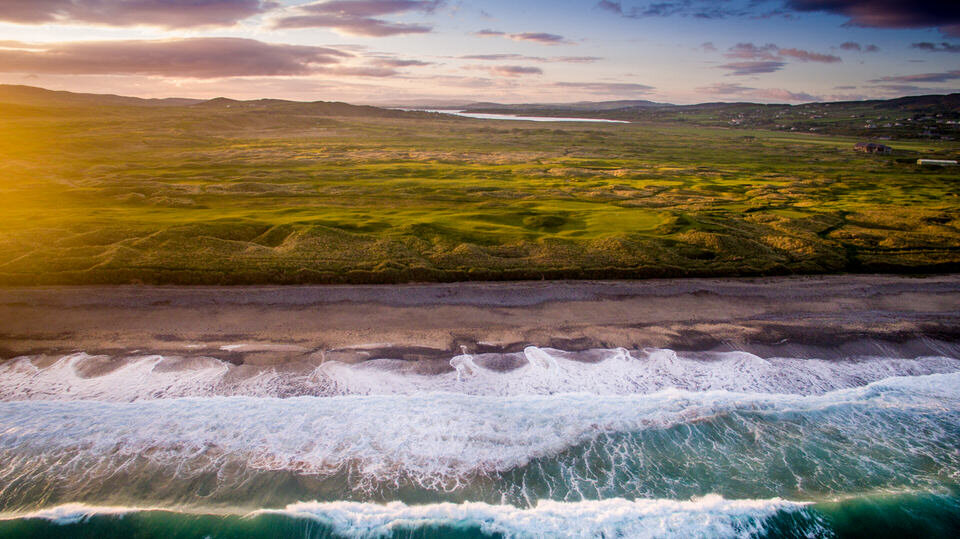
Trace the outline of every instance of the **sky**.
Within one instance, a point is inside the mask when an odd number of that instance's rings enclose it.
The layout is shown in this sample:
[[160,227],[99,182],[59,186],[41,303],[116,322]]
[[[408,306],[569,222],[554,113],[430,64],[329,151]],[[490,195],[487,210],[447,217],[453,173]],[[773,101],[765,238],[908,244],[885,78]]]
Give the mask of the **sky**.
[[29,85],[61,90],[154,97],[189,97],[274,98],[380,104],[452,104],[476,101],[521,102],[562,102],[637,99],[684,104],[717,101],[784,103],[868,99],[960,91],[960,1],[835,0],[483,0],[0,0],[0,83]]

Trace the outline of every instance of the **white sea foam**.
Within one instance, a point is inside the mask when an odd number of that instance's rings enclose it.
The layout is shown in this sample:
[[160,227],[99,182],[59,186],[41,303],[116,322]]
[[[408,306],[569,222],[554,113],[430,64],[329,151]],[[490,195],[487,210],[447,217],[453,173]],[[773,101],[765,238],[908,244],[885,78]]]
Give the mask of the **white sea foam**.
[[[394,532],[429,527],[447,526],[456,528],[475,527],[488,534],[499,534],[511,538],[568,537],[627,537],[631,538],[708,537],[752,537],[765,531],[767,519],[782,511],[793,512],[802,510],[808,503],[773,499],[757,500],[753,499],[729,500],[714,494],[688,500],[642,499],[637,500],[613,499],[597,501],[563,502],[544,500],[529,508],[473,502],[412,505],[396,502],[384,504],[352,502],[303,502],[288,505],[281,509],[266,509],[244,514],[248,519],[263,515],[280,515],[292,518],[316,521],[340,536],[363,538],[389,536]],[[161,508],[109,507],[80,504],[67,504],[32,512],[4,515],[1,519],[44,519],[63,526],[102,516],[118,516],[142,512],[165,511]],[[190,511],[168,511],[173,513],[202,514]]]
[[[697,391],[719,390],[767,393],[820,394],[837,389],[855,387],[893,376],[913,376],[960,371],[960,360],[945,357],[901,358],[865,358],[833,361],[798,358],[763,358],[744,352],[702,353],[680,353],[662,349],[631,351],[623,349],[597,350],[575,353],[528,346],[522,353],[506,354],[457,355],[450,360],[451,370],[440,374],[409,373],[412,363],[384,358],[355,365],[329,361],[311,370],[281,371],[273,367],[238,367],[213,358],[166,358],[158,355],[123,358],[70,354],[40,369],[38,358],[22,357],[0,364],[0,400],[71,400],[76,399],[118,401],[217,395],[276,396],[315,395],[382,395],[433,392],[511,396],[582,392],[600,395],[648,394],[669,388]],[[521,365],[513,369],[493,368],[504,363]]]
[[[224,377],[230,370],[230,364],[211,358],[197,358],[180,368],[175,368],[180,361],[176,358],[165,358],[159,355],[144,356],[116,361],[106,356],[94,356],[83,353],[75,353],[63,357],[43,368],[36,367],[34,358],[26,357],[14,359],[0,366],[0,397],[4,400],[41,400],[96,399],[123,401],[215,394]],[[103,367],[102,372],[97,372],[96,367]]]
[[352,366],[330,361],[317,369],[317,378],[335,386],[338,392],[346,394],[410,394],[426,391],[441,391],[480,395],[504,395],[547,394],[581,392],[596,394],[648,394],[670,388],[697,391],[723,390],[741,392],[816,394],[843,388],[855,387],[894,376],[911,376],[960,371],[960,360],[943,357],[927,357],[914,359],[876,358],[836,361],[796,358],[762,358],[746,352],[730,352],[682,354],[666,349],[631,351],[624,349],[592,350],[587,353],[594,361],[587,362],[575,359],[579,354],[530,346],[518,355],[522,366],[506,372],[485,367],[485,363],[497,363],[497,355],[457,355],[449,361],[455,372],[436,375],[401,374],[390,369],[398,366],[398,362],[374,361]]
[[775,499],[765,500],[727,500],[715,494],[687,501],[642,499],[634,501],[619,499],[568,503],[545,500],[530,508],[523,509],[508,505],[493,505],[482,503],[411,505],[395,502],[384,505],[351,502],[301,503],[289,505],[284,510],[260,511],[316,520],[331,527],[334,532],[351,537],[377,537],[424,526],[474,526],[489,534],[499,534],[512,538],[543,537],[616,537],[644,538],[693,537],[752,537],[765,530],[764,521],[779,511],[794,511],[802,509],[806,504]]
[[[639,432],[695,422],[733,413],[770,414],[815,414],[829,409],[892,410],[899,415],[891,419],[853,414],[835,420],[824,428],[856,434],[869,427],[876,436],[885,436],[883,429],[899,429],[911,414],[960,412],[960,373],[886,379],[861,387],[808,396],[711,391],[695,392],[672,389],[649,395],[572,395],[497,397],[441,393],[405,395],[275,398],[230,397],[167,399],[121,403],[86,401],[23,401],[0,403],[0,451],[6,462],[3,474],[70,474],[111,472],[130,463],[147,461],[187,475],[239,464],[254,470],[283,470],[306,474],[327,475],[345,471],[357,473],[356,489],[370,482],[414,481],[423,488],[456,489],[473,474],[502,472],[524,466],[533,459],[554,456],[571,447],[608,434]],[[936,433],[928,428],[907,442],[921,449]],[[758,434],[776,442],[776,433]]]
[[117,516],[155,509],[149,509],[121,506],[96,506],[79,503],[70,503],[42,509],[27,513],[14,513],[0,516],[0,520],[25,519],[44,519],[62,525],[72,524],[84,521],[94,516]]

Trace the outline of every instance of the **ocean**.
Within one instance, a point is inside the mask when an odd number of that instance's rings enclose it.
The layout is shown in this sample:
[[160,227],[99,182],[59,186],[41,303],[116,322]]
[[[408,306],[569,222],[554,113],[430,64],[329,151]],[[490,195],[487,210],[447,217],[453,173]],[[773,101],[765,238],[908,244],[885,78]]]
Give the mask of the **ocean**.
[[761,357],[745,352],[601,349],[578,352],[531,347],[514,353],[456,355],[440,372],[425,372],[412,363],[388,358],[351,364],[329,361],[312,370],[239,366],[208,357],[169,357],[131,353],[114,355],[25,356],[0,364],[0,537],[139,537],[143,538],[352,537],[950,537],[960,536],[960,361],[951,353],[913,357],[878,354],[826,360],[809,357]]

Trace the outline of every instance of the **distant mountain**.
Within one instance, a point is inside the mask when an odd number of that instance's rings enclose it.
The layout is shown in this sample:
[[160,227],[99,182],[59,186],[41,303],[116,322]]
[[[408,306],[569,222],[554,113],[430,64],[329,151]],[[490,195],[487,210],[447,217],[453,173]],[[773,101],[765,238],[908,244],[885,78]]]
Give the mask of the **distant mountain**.
[[[688,125],[837,134],[870,138],[929,138],[949,140],[960,140],[960,93],[945,95],[909,96],[895,99],[803,104],[798,105],[714,102],[691,105],[674,105],[643,100],[587,101],[563,103],[504,104],[489,102],[476,102],[455,106],[426,106],[422,108],[445,110],[456,109],[472,112],[510,114],[525,116],[595,118],[633,122],[683,122]],[[198,109],[227,112],[238,111],[248,115],[277,114],[293,117],[314,117],[429,118],[455,120],[452,116],[413,111],[403,110],[325,101],[304,102],[275,99],[237,100],[223,97],[207,100],[173,98],[155,99],[58,91],[19,85],[0,85],[0,104],[40,107],[178,107],[182,110]]]
[[63,91],[54,91],[36,87],[17,85],[0,85],[0,104],[9,104],[21,106],[48,107],[195,107],[211,110],[233,110],[252,113],[266,112],[320,116],[398,117],[421,114],[414,112],[410,113],[371,106],[355,105],[339,102],[304,102],[275,99],[237,100],[221,97],[207,100],[179,98],[148,99],[107,94],[78,93]]
[[209,109],[228,109],[247,112],[269,112],[323,116],[351,116],[374,117],[401,117],[420,113],[413,113],[364,105],[353,105],[341,102],[329,102],[323,101],[305,102],[274,99],[243,100],[236,100],[220,97],[194,104],[190,107]]
[[584,101],[564,103],[524,103],[506,104],[491,102],[477,102],[434,106],[412,107],[411,108],[458,109],[474,112],[487,111],[508,111],[512,110],[533,111],[537,110],[548,111],[594,111],[662,107],[672,107],[672,104],[655,102],[646,100],[617,100],[613,101]]
[[0,103],[34,106],[56,106],[61,107],[88,106],[182,106],[198,103],[203,100],[180,98],[148,99],[107,94],[76,93],[65,91],[57,91],[22,85],[0,85]]

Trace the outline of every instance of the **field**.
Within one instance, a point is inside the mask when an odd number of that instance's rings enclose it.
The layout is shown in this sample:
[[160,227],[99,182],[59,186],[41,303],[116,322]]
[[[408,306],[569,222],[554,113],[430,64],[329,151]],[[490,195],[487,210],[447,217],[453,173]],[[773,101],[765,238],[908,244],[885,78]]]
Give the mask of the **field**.
[[618,124],[495,122],[418,113],[406,114],[348,107],[332,110],[274,103],[217,101],[187,106],[44,106],[0,105],[0,285],[123,283],[223,284],[381,282],[511,279],[763,275],[797,273],[960,270],[960,168],[919,168],[917,156],[957,158],[960,142],[896,139],[890,157],[853,153],[855,139],[817,134],[689,126],[681,122]]

